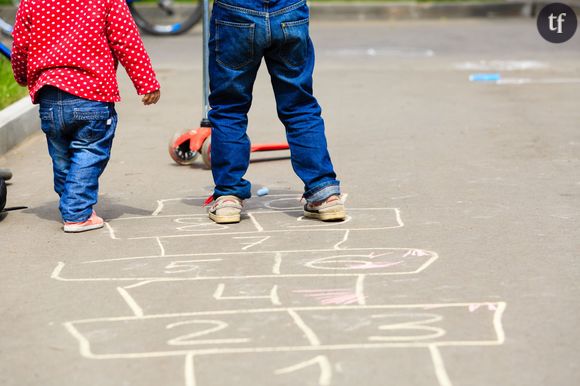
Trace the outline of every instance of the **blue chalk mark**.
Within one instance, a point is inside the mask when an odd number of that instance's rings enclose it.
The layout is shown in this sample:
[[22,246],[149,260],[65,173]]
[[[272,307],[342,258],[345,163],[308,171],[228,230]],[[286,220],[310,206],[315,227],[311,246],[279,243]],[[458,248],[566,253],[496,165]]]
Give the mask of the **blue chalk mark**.
[[474,74],[471,74],[468,79],[472,82],[495,82],[500,81],[501,77],[499,73],[478,73]]

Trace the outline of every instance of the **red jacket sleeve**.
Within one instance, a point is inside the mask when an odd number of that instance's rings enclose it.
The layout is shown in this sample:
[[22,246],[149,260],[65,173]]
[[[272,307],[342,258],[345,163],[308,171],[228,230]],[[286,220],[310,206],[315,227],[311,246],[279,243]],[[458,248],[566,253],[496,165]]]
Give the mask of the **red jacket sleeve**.
[[106,33],[109,45],[114,55],[125,69],[129,77],[132,81],[139,95],[146,94],[158,90],[160,86],[152,67],[150,59],[146,51],[135,23],[125,0],[110,0],[106,23]]
[[15,80],[21,85],[26,86],[27,84],[27,71],[28,51],[30,40],[29,0],[26,0],[21,1],[17,12],[15,26],[14,24],[13,35],[14,40],[13,42],[11,60]]

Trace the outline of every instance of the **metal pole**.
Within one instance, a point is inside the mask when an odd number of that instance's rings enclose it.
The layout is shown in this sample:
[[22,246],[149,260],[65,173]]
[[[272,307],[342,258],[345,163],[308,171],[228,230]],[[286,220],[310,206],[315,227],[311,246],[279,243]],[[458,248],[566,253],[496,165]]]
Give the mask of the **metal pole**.
[[208,114],[209,110],[209,37],[210,33],[209,31],[210,27],[209,14],[209,0],[203,0],[203,105],[203,113],[202,126],[209,126]]

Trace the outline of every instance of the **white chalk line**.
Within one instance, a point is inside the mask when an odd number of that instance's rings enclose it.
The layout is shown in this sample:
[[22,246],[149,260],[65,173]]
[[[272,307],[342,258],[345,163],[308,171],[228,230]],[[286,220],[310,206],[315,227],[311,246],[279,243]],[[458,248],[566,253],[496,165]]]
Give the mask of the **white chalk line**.
[[135,300],[128,292],[125,288],[121,287],[117,287],[117,290],[121,296],[125,301],[129,307],[136,317],[143,317],[144,315],[143,309],[139,306]]
[[489,310],[499,315],[498,321],[501,326],[502,313],[506,306],[506,302],[463,302],[459,303],[435,303],[383,305],[340,305],[318,306],[303,306],[287,307],[246,309],[228,310],[202,311],[146,315],[142,317],[114,317],[94,318],[70,321],[66,323],[85,324],[99,322],[109,322],[167,318],[182,317],[216,315],[260,314],[263,313],[279,313],[291,310],[298,312],[317,311],[322,311],[343,310],[347,311],[360,310],[379,310],[402,309],[413,309],[430,310],[450,308],[467,308],[474,305],[487,306],[491,304],[496,306],[496,310]]
[[[81,345],[81,355],[86,358],[91,359],[105,360],[116,359],[131,359],[154,358],[181,356],[192,353],[197,356],[208,355],[240,354],[269,353],[277,352],[281,353],[302,352],[320,352],[350,350],[383,349],[408,348],[427,348],[435,344],[422,342],[415,343],[376,343],[354,344],[323,345],[319,346],[286,346],[264,347],[235,348],[219,349],[219,348],[188,350],[176,350],[157,352],[129,353],[123,354],[95,354]],[[441,347],[488,347],[502,345],[495,341],[450,341],[448,342],[439,342],[434,346]],[[78,337],[78,332],[73,336]]]
[[223,293],[225,289],[225,284],[223,283],[219,283],[213,295],[214,299],[219,300],[223,294]]
[[398,208],[394,208],[396,214],[396,218],[397,222],[399,225],[399,227],[404,227],[404,223],[403,223],[400,210]]
[[276,275],[280,275],[281,274],[280,269],[281,271],[282,257],[282,253],[280,252],[276,252],[275,255],[275,260],[273,268],[272,273]]
[[[250,219],[255,227],[257,232],[263,232],[264,230],[264,229],[260,224],[255,217],[252,212],[248,212],[247,215]],[[244,233],[246,233],[245,231]]]
[[164,257],[166,253],[165,249],[161,240],[158,236],[156,239],[156,240],[158,247],[159,245],[160,251],[160,257]]
[[361,274],[357,276],[357,279],[355,288],[355,292],[358,304],[361,305],[366,305],[366,298],[364,294],[364,285],[365,275]]
[[312,346],[321,346],[321,342],[315,333],[293,309],[287,309],[288,314],[289,314],[297,326],[304,334],[306,338]]
[[118,236],[117,238],[115,232],[111,225],[110,226],[109,222],[105,222],[105,226],[108,232],[110,238],[114,240],[119,240]]
[[452,386],[452,384],[447,373],[444,362],[437,345],[430,345],[428,346],[434,367],[436,376],[440,386]]
[[[109,277],[99,278],[68,278],[62,277],[62,271],[65,266],[65,262],[59,262],[50,277],[55,280],[67,282],[86,282],[113,281],[143,281],[158,282],[181,281],[222,280],[244,278],[251,279],[283,277],[291,278],[294,277],[351,277],[361,275],[357,272],[347,273],[316,273],[280,274],[281,261],[281,253],[288,253],[327,252],[337,252],[333,249],[325,250],[285,251],[257,252],[253,253],[262,253],[275,254],[275,264],[273,268],[273,274],[253,275],[227,276],[187,277],[121,277],[113,278]],[[416,269],[411,271],[383,272],[369,272],[364,274],[370,276],[382,276],[413,275],[421,272],[431,265],[439,257],[437,253],[430,251],[424,251],[431,255],[429,259]],[[190,254],[149,257],[139,257],[142,258],[169,258],[182,257],[228,255],[253,254],[246,252],[233,252],[229,253]],[[345,252],[371,250],[410,250],[407,248],[357,248],[355,249],[346,249],[340,250]],[[102,262],[119,261],[119,259],[102,261]],[[133,260],[137,258],[129,258],[129,260]],[[125,257],[120,260],[127,260]]]
[[217,300],[247,300],[266,299],[270,300],[273,305],[281,305],[281,303],[278,294],[278,285],[274,285],[271,290],[268,296],[224,296],[225,287],[225,283],[219,283],[212,297]]
[[[303,225],[299,226],[289,225],[293,229],[265,230],[256,218],[255,214],[269,214],[301,212],[301,210],[271,211],[260,211],[248,212],[247,214],[257,231],[222,232],[210,233],[205,232],[201,233],[178,234],[159,236],[151,236],[131,237],[126,239],[131,240],[138,240],[156,238],[176,238],[189,237],[212,236],[235,235],[243,235],[266,232],[271,233],[276,233],[292,231],[316,231],[353,230],[366,231],[373,230],[394,229],[404,227],[399,208],[382,208],[350,208],[349,211],[357,211],[366,210],[383,211],[387,210],[394,211],[397,224],[398,225],[366,228],[330,228],[338,225],[342,226],[352,220],[352,216],[347,216],[347,220],[340,223],[320,224],[316,221],[316,225]],[[201,217],[205,217],[205,214],[184,214],[180,215],[154,216],[146,216],[119,218],[113,221],[135,220],[169,218],[177,217],[183,219]],[[328,228],[318,229],[322,227],[330,227]]]
[[[264,207],[267,209],[276,210],[278,211],[283,210],[295,210],[302,209],[302,206],[300,202],[300,198],[296,196],[297,197],[293,197],[279,198],[274,200],[270,200],[264,203]],[[273,206],[273,203],[277,201],[290,200],[295,198],[296,200],[297,206],[285,207],[277,207]]]
[[[147,220],[178,217],[184,218],[207,217],[207,214],[198,214],[186,213],[184,214],[158,215],[154,216],[152,215],[142,216],[122,217],[109,221],[114,222],[132,220]],[[288,213],[304,212],[302,209],[283,209],[279,210],[252,210],[245,213],[248,215],[253,215]],[[388,207],[365,207],[363,208],[348,208],[348,211],[382,211],[391,210],[395,211],[399,210],[398,208]]]
[[90,342],[74,327],[73,322],[65,322],[63,324],[65,328],[79,343],[79,349],[80,355],[86,358],[99,359],[99,356],[92,353],[90,347]]
[[190,352],[186,354],[185,359],[185,364],[184,368],[185,376],[185,386],[196,386],[195,371],[194,360],[195,354]]
[[494,317],[493,322],[495,331],[499,341],[502,345],[505,341],[505,332],[503,328],[502,320],[504,312],[507,306],[507,303],[503,302],[490,303],[495,304],[497,308]]
[[273,236],[243,236],[241,237],[234,237],[234,239],[260,239],[259,241],[252,243],[244,243],[241,245],[246,245],[241,249],[244,251],[250,248],[258,245],[263,243],[265,241],[272,237]]
[[161,213],[164,207],[164,200],[157,200],[157,207],[153,213],[152,212],[151,216],[156,216],[160,213]]
[[285,368],[279,369],[274,372],[275,375],[279,375],[288,374],[308,367],[314,365],[318,364],[320,368],[320,375],[318,381],[318,386],[330,386],[332,382],[332,366],[326,355],[318,355],[311,359]]
[[[260,251],[246,252],[210,252],[196,253],[174,254],[164,256],[162,257],[167,259],[181,257],[205,256],[228,255],[244,255],[288,253],[311,253],[336,252],[336,249],[322,248],[324,249],[300,249]],[[346,248],[340,249],[340,252],[384,250],[393,251],[410,251],[414,250],[419,251],[423,251],[434,256],[439,256],[436,252],[417,248],[399,247],[382,247],[370,248],[366,247],[364,248]],[[146,259],[157,259],[161,257],[157,255],[149,255],[145,256],[139,256],[118,258],[102,259],[86,261],[78,264],[93,264],[120,261]]]
[[337,250],[341,250],[340,245],[346,242],[348,239],[350,232],[350,230],[346,230],[345,233],[345,234],[342,240],[335,244],[333,249]]
[[277,305],[281,306],[282,304],[279,297],[278,292],[278,285],[274,285],[270,293],[270,295],[271,301],[273,305]]
[[[219,236],[245,235],[254,234],[280,233],[297,232],[309,232],[316,231],[320,232],[343,231],[349,230],[352,231],[373,231],[380,230],[397,229],[403,227],[400,225],[394,225],[392,226],[361,228],[324,228],[320,229],[315,226],[304,226],[302,230],[301,227],[296,227],[292,229],[269,230],[255,231],[228,232],[218,233],[209,233],[187,234],[153,236],[130,237],[126,240],[140,240],[153,239],[158,237],[161,238],[167,238],[171,239],[178,238],[196,237]],[[313,219],[308,221],[314,221]]]
[[175,327],[194,324],[212,324],[214,327],[207,328],[202,330],[180,336],[169,340],[166,344],[173,346],[182,346],[194,344],[199,345],[237,344],[250,342],[250,339],[245,338],[225,339],[197,339],[193,340],[191,339],[212,334],[228,328],[228,324],[219,320],[191,320],[189,321],[182,321],[166,325],[166,329],[171,329]]
[[144,281],[135,283],[135,284],[128,285],[123,287],[125,289],[131,289],[146,285],[151,284],[149,283],[157,282],[154,280],[146,280]]
[[64,280],[60,277],[61,272],[65,265],[65,263],[63,262],[58,262],[57,265],[51,274],[51,279],[63,281],[67,281],[66,279]]
[[[267,312],[309,311],[313,310],[346,309],[350,308],[343,306],[278,308],[273,309],[221,311],[149,315],[141,317],[120,317],[89,319],[62,323],[72,336],[78,340],[80,353],[84,357],[92,359],[121,359],[166,357],[191,354],[202,355],[273,352],[298,352],[352,350],[384,348],[407,348],[422,347],[426,348],[435,347],[457,346],[472,347],[496,346],[504,344],[503,329],[501,322],[501,317],[507,305],[505,302],[497,302],[494,317],[494,325],[498,339],[486,341],[450,341],[433,343],[423,342],[399,342],[377,343],[306,346],[289,346],[267,347],[237,348],[222,349],[218,348],[207,349],[136,353],[116,354],[93,354],[90,349],[90,342],[80,333],[74,324],[81,324],[112,321],[125,321],[201,315],[236,314]],[[471,302],[467,303],[454,303],[399,305],[365,306],[354,306],[360,309],[406,309],[413,308],[430,309],[456,307],[468,307],[475,304],[489,305],[490,302]]]
[[[300,228],[307,228],[311,229],[315,228],[330,227],[337,225],[333,222],[325,222],[317,221],[314,226],[314,221],[304,216],[301,216],[296,219],[297,222],[312,223],[309,225],[288,225],[289,230],[292,231],[296,230]],[[340,225],[344,225],[352,221],[352,216],[346,215],[344,220],[340,221]]]
[[[205,201],[207,198],[207,196],[194,196],[190,197],[183,197],[175,198],[161,199],[157,200],[157,207],[151,216],[156,216],[163,211],[165,202],[174,201],[189,201],[198,200]],[[287,198],[296,197],[298,200],[300,197],[300,195],[292,194],[269,194],[268,197],[289,197]]]
[[[237,279],[257,279],[280,278],[305,278],[328,277],[357,277],[361,275],[360,273],[339,273],[335,274],[279,274],[257,275],[230,276],[186,277],[138,277],[130,278],[126,277],[112,278],[70,278],[54,277],[55,280],[66,282],[96,282],[119,281],[138,281],[161,282],[175,282],[198,281],[224,280]],[[365,273],[366,276],[388,276],[413,275],[417,273],[417,271],[402,271],[398,272],[372,273]]]

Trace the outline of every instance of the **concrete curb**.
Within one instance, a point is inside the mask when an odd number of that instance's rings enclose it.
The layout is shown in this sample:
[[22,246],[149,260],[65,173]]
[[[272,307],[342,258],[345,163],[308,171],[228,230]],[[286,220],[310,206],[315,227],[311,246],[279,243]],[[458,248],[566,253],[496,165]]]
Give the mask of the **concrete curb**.
[[311,3],[311,17],[316,20],[387,20],[432,19],[478,17],[531,17],[533,13],[533,2],[504,2],[482,3],[464,2],[456,3],[452,2],[446,3],[368,3]]
[[38,111],[38,106],[32,104],[28,96],[0,111],[0,156],[6,153],[11,149],[22,142],[30,135],[38,131],[40,126]]

